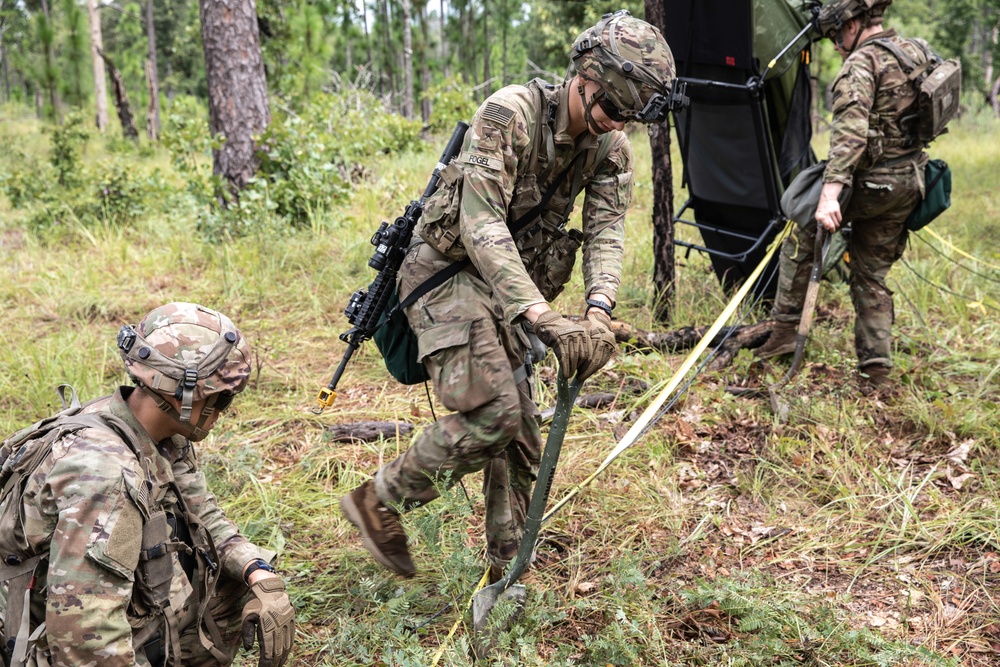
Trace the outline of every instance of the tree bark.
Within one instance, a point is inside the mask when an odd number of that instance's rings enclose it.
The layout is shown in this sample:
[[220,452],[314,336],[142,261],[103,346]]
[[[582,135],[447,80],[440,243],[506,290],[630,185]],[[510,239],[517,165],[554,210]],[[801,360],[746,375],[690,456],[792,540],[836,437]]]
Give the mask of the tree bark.
[[109,122],[107,96],[107,88],[104,61],[100,54],[103,49],[103,40],[101,23],[97,0],[87,0],[87,8],[90,32],[95,104],[95,123],[98,130],[103,133],[107,128]]
[[475,5],[475,0],[468,0],[468,6],[466,14],[468,22],[468,30],[466,34],[468,41],[468,48],[467,55],[468,61],[467,65],[469,74],[469,83],[475,86],[476,80],[476,46]]
[[425,125],[429,122],[432,112],[431,100],[426,95],[431,83],[431,74],[428,62],[430,52],[430,48],[428,24],[426,17],[426,0],[419,0],[417,8],[418,19],[422,37],[421,56],[420,60],[421,64],[421,117],[422,121]]
[[483,76],[485,84],[483,94],[484,101],[492,92],[490,61],[491,46],[488,28],[488,18],[489,14],[488,5],[488,0],[482,0],[483,4]]
[[[270,122],[270,110],[254,0],[199,0],[209,102],[209,125],[211,134],[224,140],[220,147],[213,149],[213,172],[227,181],[230,195],[237,197],[256,171],[258,164],[254,136],[264,130]],[[224,206],[226,202],[223,193],[219,193],[219,203]]]
[[[699,327],[687,326],[674,331],[664,332],[655,332],[645,331],[635,328],[627,322],[617,320],[612,323],[612,329],[618,342],[638,350],[657,350],[672,354],[695,347],[702,339],[710,327],[706,326]],[[767,320],[750,325],[723,328],[710,342],[711,347],[721,346],[708,368],[714,370],[724,367],[732,362],[739,350],[756,348],[765,343],[774,326],[774,320]]]
[[[57,122],[61,123],[61,115],[55,71],[56,66],[55,61],[55,56],[53,52],[53,43],[48,42],[43,45],[44,51],[44,78],[49,97],[49,102],[52,108],[53,117]],[[47,0],[41,0],[41,4],[46,23],[53,36],[56,28],[53,25]]]
[[126,138],[138,142],[138,133],[135,125],[133,112],[130,104],[122,75],[118,69],[102,50],[98,52],[107,67],[108,74],[111,79],[113,96],[123,134]]
[[467,3],[463,1],[458,6],[458,36],[457,53],[458,63],[457,65],[464,84],[471,85],[468,65],[470,58],[468,50],[468,40],[466,36],[467,26]]
[[158,88],[158,72],[156,48],[156,41],[153,16],[153,0],[147,0],[146,7],[146,25],[148,45],[148,54],[146,66],[146,75],[149,94],[149,104],[147,112],[147,137],[154,142],[158,141],[160,129],[159,97]]
[[440,23],[441,47],[441,56],[443,77],[447,79],[450,75],[447,47],[446,25],[445,0],[440,0],[440,9],[439,13]]
[[991,88],[989,100],[994,112],[999,119],[1000,117],[1000,93],[1000,77],[998,77]]
[[2,71],[4,83],[4,96],[2,100],[7,103],[10,99],[10,89],[7,59],[3,44],[3,36],[6,28],[4,26],[0,26],[0,67],[2,67]]
[[404,422],[378,421],[371,421],[367,422],[358,422],[332,425],[327,427],[328,437],[332,442],[352,442],[359,441],[366,442],[406,435],[413,431],[414,425]]
[[[367,3],[363,1],[361,4],[362,8],[362,23],[364,31],[368,67],[372,69],[372,75],[376,76],[375,69],[375,63],[373,57],[371,45],[371,36],[368,30],[367,17]],[[380,98],[382,94],[382,80],[381,75],[377,75],[377,84]]]
[[[673,183],[670,150],[670,137],[669,122],[650,126],[650,141],[652,154],[654,203],[652,216],[654,260],[653,280],[655,292],[654,311],[655,316],[660,322],[670,323],[675,291],[675,265],[673,236],[674,232],[673,207]],[[667,28],[664,3],[659,0],[645,0],[646,20],[663,31]]]
[[402,104],[402,115],[408,119],[412,119],[414,114],[414,89],[412,56],[413,52],[411,24],[412,4],[411,0],[401,0],[403,41],[403,51],[402,55],[403,63],[404,86]]
[[382,15],[383,35],[384,40],[383,49],[384,62],[386,67],[387,81],[389,88],[389,94],[391,101],[390,106],[396,107],[395,100],[397,89],[395,78],[395,68],[393,64],[393,54],[394,50],[391,39],[390,18],[388,4],[387,0],[381,0],[380,6]]
[[505,87],[508,83],[508,48],[507,43],[508,27],[510,23],[510,19],[508,5],[508,0],[502,0],[501,20],[502,30],[502,74],[501,87]]

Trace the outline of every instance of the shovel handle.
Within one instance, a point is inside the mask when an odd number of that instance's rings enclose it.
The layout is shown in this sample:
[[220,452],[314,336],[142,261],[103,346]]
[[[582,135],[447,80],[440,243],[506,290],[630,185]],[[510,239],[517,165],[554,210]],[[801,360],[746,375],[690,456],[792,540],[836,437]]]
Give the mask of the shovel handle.
[[582,385],[575,377],[572,381],[568,381],[558,372],[557,399],[555,410],[541,458],[536,482],[532,494],[518,551],[512,566],[504,577],[487,588],[492,589],[498,594],[511,586],[525,571],[530,560],[541,525],[557,464],[568,426],[570,415]]

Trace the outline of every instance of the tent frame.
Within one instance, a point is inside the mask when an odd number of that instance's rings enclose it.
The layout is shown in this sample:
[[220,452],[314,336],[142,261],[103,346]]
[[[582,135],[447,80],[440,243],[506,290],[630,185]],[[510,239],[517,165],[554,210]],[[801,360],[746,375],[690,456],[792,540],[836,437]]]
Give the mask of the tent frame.
[[[762,73],[752,75],[742,84],[688,76],[678,76],[678,82],[686,86],[693,99],[699,91],[716,91],[741,104],[749,106],[769,218],[763,229],[756,235],[694,220],[685,219],[685,215],[697,199],[691,186],[688,162],[691,140],[691,125],[694,112],[689,111],[683,116],[674,115],[684,172],[683,181],[691,194],[673,218],[675,232],[673,241],[675,245],[698,251],[737,263],[743,262],[771,238],[787,219],[780,207],[780,199],[784,186],[779,180],[776,167],[777,157],[774,153],[773,137],[767,118],[765,84],[775,65],[813,29],[812,23],[808,23],[768,64]],[[729,252],[678,239],[676,233],[679,223],[728,238],[749,242],[740,252]],[[689,58],[688,67],[694,66]],[[683,118],[684,131],[680,130]]]

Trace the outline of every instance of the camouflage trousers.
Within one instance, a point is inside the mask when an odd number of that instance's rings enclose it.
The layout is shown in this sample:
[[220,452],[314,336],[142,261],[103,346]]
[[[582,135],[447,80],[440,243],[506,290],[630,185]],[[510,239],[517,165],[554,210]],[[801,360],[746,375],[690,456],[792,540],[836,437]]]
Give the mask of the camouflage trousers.
[[[503,566],[516,556],[541,452],[540,417],[527,380],[516,382],[513,369],[523,366],[529,345],[520,330],[507,325],[499,308],[492,302],[488,286],[472,272],[464,271],[419,299],[405,311],[419,342],[419,352],[441,403],[452,412],[421,431],[404,454],[378,471],[374,487],[383,503],[402,505],[406,510],[437,498],[439,484],[454,485],[466,474],[484,470],[485,523],[488,557],[493,564]],[[400,270],[400,299],[452,262],[423,242],[411,248]]]
[[[927,159],[925,153],[905,163],[875,168],[855,174],[852,198],[843,214],[843,222],[852,224],[848,249],[850,270],[850,293],[856,313],[855,328],[855,345],[859,368],[874,365],[891,366],[891,328],[894,318],[892,292],[885,283],[885,278],[892,265],[902,257],[908,237],[904,222],[923,196],[923,169]],[[794,232],[783,244],[779,264],[778,290],[772,314],[777,321],[798,323],[800,317],[813,261],[816,228],[797,226]]]

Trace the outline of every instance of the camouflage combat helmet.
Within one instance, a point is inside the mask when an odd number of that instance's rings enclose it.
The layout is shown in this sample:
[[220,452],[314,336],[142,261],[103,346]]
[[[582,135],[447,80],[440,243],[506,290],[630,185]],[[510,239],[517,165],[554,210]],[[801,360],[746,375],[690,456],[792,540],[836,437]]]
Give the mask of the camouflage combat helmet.
[[[192,433],[192,439],[203,439],[208,433],[203,427],[214,411],[227,408],[233,397],[245,388],[251,371],[249,345],[230,319],[222,314],[195,304],[174,302],[155,309],[145,316],[136,328],[125,324],[118,333],[117,344],[129,377],[154,398],[161,409],[186,426]],[[192,418],[192,404],[208,398],[196,425]],[[181,408],[179,412],[162,398],[170,396],[181,402]]]
[[632,17],[627,10],[620,10],[603,16],[597,24],[582,33],[575,41],[571,56],[576,71],[582,78],[598,83],[607,99],[612,102],[618,113],[609,115],[613,121],[636,120],[646,123],[662,121],[671,103],[671,91],[675,76],[675,66],[672,54],[659,29],[642,20]]
[[821,35],[833,39],[847,21],[859,16],[873,18],[881,17],[887,7],[891,4],[893,0],[829,0],[822,8],[817,19],[817,26]]

